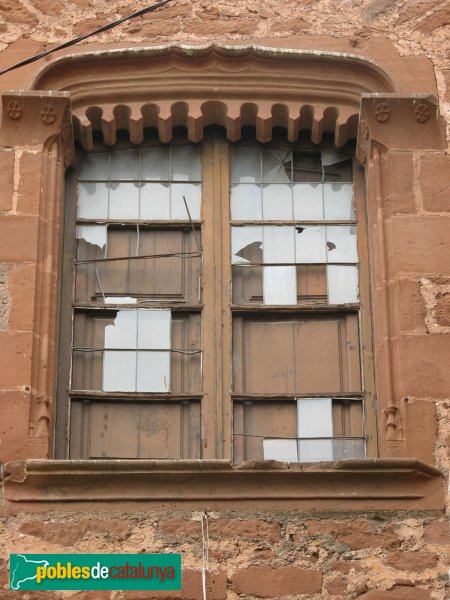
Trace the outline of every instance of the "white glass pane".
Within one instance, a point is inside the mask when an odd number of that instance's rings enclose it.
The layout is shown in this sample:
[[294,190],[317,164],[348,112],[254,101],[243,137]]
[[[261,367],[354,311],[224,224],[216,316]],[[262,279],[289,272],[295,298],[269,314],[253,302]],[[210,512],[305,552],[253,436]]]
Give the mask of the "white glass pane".
[[263,268],[263,298],[264,304],[271,305],[292,305],[297,304],[297,278],[295,266],[272,266]]
[[104,351],[103,362],[103,391],[122,391],[131,392],[136,390],[136,352],[132,351]]
[[110,180],[137,180],[139,177],[139,151],[134,149],[132,150],[124,150],[111,152],[111,172]]
[[170,183],[146,183],[140,189],[140,219],[145,220],[170,220]]
[[363,439],[356,439],[352,440],[344,439],[333,439],[333,456],[335,460],[340,459],[361,459],[365,458],[365,444]]
[[76,229],[76,235],[77,239],[84,239],[88,243],[99,246],[101,248],[105,247],[107,243],[107,225],[78,225]]
[[232,264],[245,263],[250,262],[241,255],[246,253],[248,251],[248,247],[253,244],[257,244],[260,249],[263,241],[263,227],[258,227],[249,226],[247,227],[231,227],[231,234],[232,256]]
[[109,177],[109,153],[91,153],[89,154],[85,154],[81,163],[80,180],[107,180]]
[[[299,438],[313,438],[318,437],[325,438],[333,436],[332,410],[332,402],[331,398],[303,398],[297,400],[297,430]],[[299,458],[300,462],[308,462],[324,460],[333,460],[333,452],[332,439],[326,439],[322,440],[299,440]]]
[[137,382],[136,391],[141,392],[166,392],[170,391],[170,351],[165,351],[161,352],[155,351],[139,351],[137,354]]
[[83,219],[108,219],[108,189],[105,183],[80,182],[78,188],[78,200],[77,217]]
[[294,227],[288,226],[265,226],[263,229],[264,234],[263,247],[263,262],[271,264],[282,263],[295,263],[295,239],[296,231]]
[[324,197],[324,204],[325,218],[331,220],[351,220],[355,219],[355,216],[352,199],[353,195],[353,185],[350,183],[339,184],[341,183],[323,183]]
[[114,219],[135,220],[139,219],[139,188],[137,184],[133,183],[111,183],[109,186],[109,218]]
[[356,227],[354,226],[327,226],[327,262],[332,263],[337,262],[354,263],[358,263]]
[[172,184],[171,189],[171,219],[176,220],[189,220],[189,216],[183,199],[183,195],[185,197],[191,219],[194,220],[201,220],[201,184]]
[[358,269],[356,266],[336,265],[327,265],[328,304],[335,304],[356,303],[359,301],[358,286]]
[[292,154],[291,150],[287,148],[271,149],[263,148],[261,153],[262,155],[262,176],[263,182],[270,183],[289,183],[292,178]]
[[137,316],[138,349],[170,349],[171,345],[171,310],[162,310],[140,309]]
[[264,460],[274,460],[286,462],[298,462],[297,445],[297,441],[294,439],[263,439],[263,452]]
[[113,325],[107,325],[105,328],[105,338],[104,347],[108,349],[135,349],[137,346],[137,310],[122,310],[118,311]]
[[292,187],[288,185],[271,184],[263,186],[263,220],[293,220],[292,194]]
[[193,146],[172,146],[172,168],[171,179],[175,181],[201,181],[201,170],[200,151],[199,147]]
[[300,440],[298,444],[299,448],[299,462],[307,462],[330,461],[334,460],[333,455],[333,440]]
[[248,183],[259,182],[261,181],[261,165],[260,150],[258,146],[242,147],[233,146],[231,150],[231,181],[234,183],[244,182]]
[[317,227],[297,227],[294,229],[295,233],[296,264],[309,263],[326,263],[326,237],[325,227],[315,226]]
[[141,170],[140,177],[142,180],[165,181],[170,181],[170,147],[168,146],[161,147],[145,148],[141,149]]
[[253,220],[257,221],[262,219],[262,207],[261,188],[259,185],[247,184],[243,184],[239,185],[235,185],[231,187],[231,219],[238,220]]
[[294,220],[320,220],[324,218],[322,187],[322,184],[316,183],[297,183],[293,185],[294,211]]

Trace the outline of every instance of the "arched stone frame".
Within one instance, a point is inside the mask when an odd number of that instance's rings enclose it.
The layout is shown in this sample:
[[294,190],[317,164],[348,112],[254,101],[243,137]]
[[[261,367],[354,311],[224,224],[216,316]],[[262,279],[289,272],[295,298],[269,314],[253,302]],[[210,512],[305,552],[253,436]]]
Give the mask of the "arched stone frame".
[[[225,127],[229,140],[238,140],[242,126],[255,126],[257,139],[262,142],[270,140],[272,127],[284,127],[293,141],[301,129],[309,129],[313,142],[320,142],[324,133],[332,133],[337,147],[358,136],[358,157],[366,171],[368,201],[370,206],[371,251],[375,252],[371,274],[372,287],[375,291],[374,312],[376,316],[376,368],[379,405],[386,416],[381,428],[382,456],[408,456],[408,450],[402,426],[404,407],[393,387],[393,364],[389,325],[391,316],[386,295],[386,258],[383,254],[383,218],[380,214],[381,179],[380,158],[393,149],[439,148],[442,143],[442,135],[434,97],[398,95],[394,82],[375,64],[358,56],[252,47],[214,46],[201,47],[172,46],[138,50],[125,50],[73,55],[59,59],[41,71],[31,86],[45,91],[21,93],[22,103],[35,115],[30,98],[41,97],[41,115],[47,114],[42,103],[48,99],[46,106],[56,106],[58,96],[45,90],[63,90],[70,95],[74,136],[87,151],[93,147],[93,131],[101,131],[104,141],[111,146],[115,143],[117,129],[128,129],[132,143],[141,143],[145,127],[157,127],[162,141],[170,141],[173,126],[185,126],[192,141],[201,140],[204,127],[214,123]],[[54,354],[50,352],[57,322],[49,315],[44,319],[36,319],[34,362],[30,416],[30,439],[38,441],[42,454],[51,435],[49,424],[53,416]],[[42,177],[49,189],[40,198],[52,199],[55,207],[61,190],[62,171],[72,161],[70,127],[58,120],[58,131],[62,141],[43,163],[42,173],[53,164],[57,165],[53,179]],[[7,109],[20,100],[13,94],[4,98],[4,131],[11,144],[17,146],[17,134],[20,129],[25,144],[29,130],[19,127]],[[57,301],[55,270],[44,269],[42,277],[43,285],[37,288],[36,307]],[[39,263],[45,264],[45,259],[58,247],[57,227],[44,217],[50,242],[40,246]],[[362,119],[359,125],[360,101],[362,96]],[[40,374],[44,367],[47,374],[44,382]]]

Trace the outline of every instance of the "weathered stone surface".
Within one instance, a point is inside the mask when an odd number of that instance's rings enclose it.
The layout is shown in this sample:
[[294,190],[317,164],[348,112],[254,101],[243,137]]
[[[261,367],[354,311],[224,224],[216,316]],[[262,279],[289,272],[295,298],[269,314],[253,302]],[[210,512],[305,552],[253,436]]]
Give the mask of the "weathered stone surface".
[[431,596],[430,592],[421,588],[406,586],[396,587],[390,590],[372,590],[359,597],[362,600],[431,600]]
[[[25,458],[26,446],[28,431],[29,394],[23,392],[19,390],[0,390],[0,441],[8,440],[8,444],[0,443],[0,462],[6,462]],[[10,407],[15,407],[13,412]]]
[[30,384],[31,371],[32,332],[14,332],[8,331],[6,332],[0,332],[0,346],[2,349],[2,359],[0,362],[0,379],[2,387],[7,388],[13,388]]
[[428,11],[436,6],[435,0],[410,0],[401,7],[398,13],[398,18],[395,25],[401,25],[406,22],[412,19],[419,17],[423,15]]
[[18,214],[31,215],[39,215],[39,206],[41,195],[41,183],[40,181],[42,156],[38,153],[23,151],[20,158],[19,169],[19,180],[17,206],[17,210]]
[[328,593],[334,596],[341,595],[345,596],[347,589],[347,584],[345,578],[335,578],[326,585],[326,589]]
[[[266,521],[251,519],[242,520],[238,519],[224,519],[216,520],[211,519],[209,522],[209,537],[228,538],[239,537],[261,539],[274,542],[280,541],[280,525],[277,523],[271,523]],[[171,519],[160,522],[159,531],[166,534],[177,535],[201,536],[201,525],[199,521],[186,521],[182,519]]]
[[74,32],[77,36],[81,36],[91,32],[105,25],[106,23],[105,19],[95,18],[92,18],[81,21],[74,26]]
[[111,597],[111,592],[106,590],[97,590],[93,591],[82,591],[69,597],[74,600],[109,600]]
[[36,27],[39,23],[39,19],[24,6],[22,4],[18,4],[17,0],[0,0],[0,14],[7,22],[26,25],[30,27]]
[[424,299],[420,291],[420,283],[418,278],[406,277],[397,277],[388,283],[388,295],[391,313],[392,317],[391,322],[391,334],[395,336],[401,333],[426,333],[426,311]]
[[350,549],[355,550],[372,547],[396,548],[400,545],[400,541],[390,528],[386,528],[382,531],[373,531],[367,521],[363,520],[358,521],[338,522],[324,520],[326,521],[308,521],[307,526],[308,532],[312,535],[331,535],[335,537],[342,543],[348,546]]
[[332,562],[330,566],[333,571],[337,571],[342,573],[347,574],[353,569],[358,571],[362,569],[361,564],[360,566],[360,561],[354,560],[348,560],[350,561],[342,560],[337,560]]
[[56,16],[60,15],[62,11],[63,7],[61,0],[30,0],[33,5],[45,15]]
[[362,15],[365,21],[369,22],[376,18],[387,11],[396,4],[395,0],[374,0],[367,5],[362,11]]
[[436,555],[430,553],[417,551],[418,552],[401,551],[391,553],[385,561],[385,564],[395,569],[409,571],[422,572],[424,569],[436,567],[438,561]]
[[14,151],[8,150],[4,150],[0,152],[0,213],[9,211],[12,207],[13,189],[13,183],[14,165],[15,155]]
[[424,541],[429,544],[450,545],[450,525],[448,519],[440,521],[433,521],[424,525]]
[[435,30],[450,24],[450,6],[447,4],[442,7],[426,17],[421,21],[417,24],[417,30],[424,33],[429,33]]
[[9,319],[9,326],[11,330],[22,331],[32,331],[34,315],[33,304],[29,299],[34,298],[36,267],[33,263],[29,264],[26,263],[14,265],[8,272],[8,292],[11,304]]
[[283,567],[276,569],[269,567],[258,567],[252,566],[245,569],[240,569],[233,575],[232,588],[236,593],[251,595],[263,598],[275,598],[286,595],[314,594],[321,592],[322,586],[322,574],[319,570],[307,569],[303,569],[292,566]]
[[437,421],[435,404],[429,401],[415,400],[409,400],[405,403],[406,423],[406,435],[408,450],[407,455],[415,457],[429,464],[434,464],[435,460],[434,456],[437,431]]
[[450,212],[450,155],[439,153],[430,153],[423,156],[420,162],[420,169],[419,173],[423,207],[426,211],[433,212]]
[[444,292],[442,293],[438,293],[436,297],[437,303],[435,310],[435,316],[437,324],[442,326],[449,327],[450,325],[450,292]]
[[[182,591],[152,591],[151,596],[152,600],[198,600],[203,597],[202,586],[202,575],[201,571],[192,569],[182,569]],[[227,596],[227,579],[225,571],[209,571],[206,575],[206,592],[208,600],[225,600]],[[124,600],[149,600],[150,596],[148,591],[124,591]]]
[[382,173],[383,203],[384,213],[386,218],[394,214],[409,214],[417,212],[415,201],[414,182],[414,156],[412,152],[398,152],[393,151],[385,155],[382,162]]
[[0,248],[0,261],[11,262],[36,261],[38,221],[35,217],[4,216],[0,218],[0,226],[2,241]]

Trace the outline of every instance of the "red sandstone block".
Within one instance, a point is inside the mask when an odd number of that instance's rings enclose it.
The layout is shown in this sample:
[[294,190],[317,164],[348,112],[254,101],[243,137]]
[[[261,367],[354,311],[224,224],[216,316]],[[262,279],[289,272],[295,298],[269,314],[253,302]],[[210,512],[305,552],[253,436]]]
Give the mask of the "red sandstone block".
[[424,525],[424,540],[427,544],[450,545],[450,524],[448,519],[441,521],[433,521]]
[[391,590],[372,590],[360,596],[360,600],[431,600],[431,595],[429,591],[424,589],[408,586],[402,586],[400,587],[396,587]]
[[391,316],[391,335],[395,336],[403,332],[408,333],[426,333],[427,331],[425,320],[426,312],[424,299],[420,292],[420,288],[419,277],[413,278],[396,277],[388,285],[389,308]]
[[397,536],[393,533],[391,528],[388,527],[380,531],[372,531],[369,522],[365,520],[338,522],[334,521],[322,520],[324,521],[308,521],[306,524],[309,535],[331,535],[335,537],[342,543],[348,546],[350,549],[355,550],[372,547],[381,547],[395,549],[399,547],[400,541]]
[[40,179],[41,173],[42,155],[29,152],[23,151],[20,157],[19,168],[19,181],[17,207],[18,214],[27,215],[38,215],[41,192]]
[[326,585],[327,592],[331,595],[341,595],[345,596],[347,589],[347,584],[345,578],[335,578]]
[[239,594],[245,594],[265,598],[274,598],[287,595],[313,594],[322,592],[322,575],[321,571],[312,569],[302,569],[294,566],[290,566],[274,569],[268,566],[258,567],[252,566],[247,568],[238,570],[233,577],[232,587],[235,592]]
[[437,433],[437,427],[436,408],[434,403],[426,400],[409,400],[405,405],[405,415],[407,450],[407,456],[413,456],[418,459],[433,465],[435,461],[434,453]]
[[0,391],[0,438],[2,443],[0,445],[0,462],[6,462],[26,458],[26,447],[28,431],[29,395],[18,390],[11,390],[7,391]]
[[423,156],[420,162],[420,168],[419,177],[422,194],[422,199],[424,210],[432,212],[450,212],[450,156],[442,153],[431,153]]
[[450,251],[450,217],[444,216],[393,216],[386,224],[386,234],[388,266],[388,272],[390,277],[400,273],[412,273],[416,274],[448,276],[450,272],[450,262],[448,258]]
[[10,262],[37,261],[37,244],[38,222],[37,217],[12,216],[0,216],[0,261]]
[[421,572],[425,569],[429,568],[433,568],[437,566],[438,560],[436,555],[430,553],[417,551],[418,552],[398,551],[390,554],[384,562],[387,565],[397,570]]
[[0,332],[0,348],[2,349],[0,365],[0,386],[4,388],[14,388],[23,386],[30,383],[31,373],[31,364],[32,332]]
[[36,266],[33,262],[32,264],[18,264],[8,271],[8,290],[10,301],[9,329],[19,331],[30,331],[33,329],[34,309],[35,283]]
[[359,565],[360,561],[354,560],[344,561],[346,560],[337,560],[330,564],[333,571],[338,571],[342,573],[347,574],[353,569],[357,571],[361,570],[362,568],[360,564]]
[[405,214],[417,212],[414,197],[414,160],[412,152],[390,152],[383,159],[382,166],[383,206],[385,216],[390,216],[394,214]]
[[106,590],[97,590],[93,591],[83,591],[70,596],[70,600],[110,600],[111,596],[111,592]]
[[[210,537],[226,538],[235,537],[262,539],[273,542],[280,542],[281,529],[279,524],[255,519],[242,520],[238,519],[211,519],[209,522],[209,533]],[[165,534],[174,535],[178,534],[197,537],[201,535],[201,525],[199,521],[188,521],[183,519],[175,518],[160,522],[159,531]]]
[[403,335],[393,341],[393,372],[397,374],[396,381],[396,393],[398,397],[405,396],[413,396],[427,398],[446,397],[450,388],[450,370],[448,366],[448,358],[450,351],[450,337],[443,335]]
[[12,206],[13,189],[14,167],[15,153],[11,150],[2,150],[0,153],[0,212],[5,212],[11,210]]
[[[203,597],[202,588],[202,575],[201,571],[190,569],[182,569],[182,591],[124,591],[124,600],[199,600]],[[226,600],[227,594],[227,578],[224,571],[212,572],[211,571],[206,574],[206,593],[208,600]]]

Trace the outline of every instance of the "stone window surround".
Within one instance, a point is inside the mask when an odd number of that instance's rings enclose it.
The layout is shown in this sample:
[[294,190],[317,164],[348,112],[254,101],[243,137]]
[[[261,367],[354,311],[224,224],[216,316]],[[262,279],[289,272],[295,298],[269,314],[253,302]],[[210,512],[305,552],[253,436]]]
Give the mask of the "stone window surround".
[[[172,127],[185,126],[192,141],[200,141],[204,127],[214,124],[225,126],[229,140],[239,139],[241,126],[254,125],[258,141],[269,141],[273,127],[284,127],[292,141],[301,129],[310,129],[313,142],[320,142],[324,133],[332,133],[338,148],[357,136],[357,156],[365,171],[372,270],[375,351],[374,356],[379,413],[380,460],[348,461],[313,467],[248,464],[248,469],[233,468],[225,461],[206,461],[174,465],[167,461],[116,461],[88,461],[77,462],[36,460],[6,466],[5,473],[12,502],[43,502],[37,491],[44,482],[54,488],[53,501],[73,487],[65,476],[82,472],[87,484],[118,470],[136,484],[140,474],[160,480],[157,496],[139,493],[133,485],[131,493],[103,489],[102,498],[109,496],[119,504],[143,500],[163,503],[163,497],[181,502],[186,496],[173,491],[183,480],[204,490],[196,499],[209,498],[207,490],[223,478],[238,490],[240,478],[243,474],[250,485],[248,491],[236,492],[235,501],[260,506],[302,505],[311,507],[320,495],[314,483],[329,489],[322,507],[406,508],[409,497],[417,508],[443,509],[441,472],[417,460],[407,460],[407,433],[403,427],[405,404],[394,392],[394,364],[389,336],[391,319],[386,282],[388,259],[385,252],[381,184],[383,176],[381,158],[390,150],[442,149],[444,139],[435,98],[424,94],[401,94],[387,74],[373,62],[352,55],[238,46],[173,47],[112,51],[70,55],[54,61],[40,72],[28,90],[4,93],[2,130],[4,147],[42,147],[40,211],[30,415],[30,446],[36,449],[34,456],[51,456],[57,325],[56,319],[58,299],[60,197],[63,193],[64,170],[74,161],[74,138],[88,151],[93,146],[93,131],[101,131],[106,144],[114,145],[117,129],[128,129],[132,143],[142,142],[145,127],[157,127],[161,140],[170,142]],[[268,497],[258,484],[262,473],[271,479],[281,490],[279,499]],[[82,488],[73,495],[72,502],[99,501]],[[210,499],[215,507],[226,498],[225,489]],[[341,494],[350,487],[351,492],[345,500]],[[383,494],[374,491],[383,484]]]

